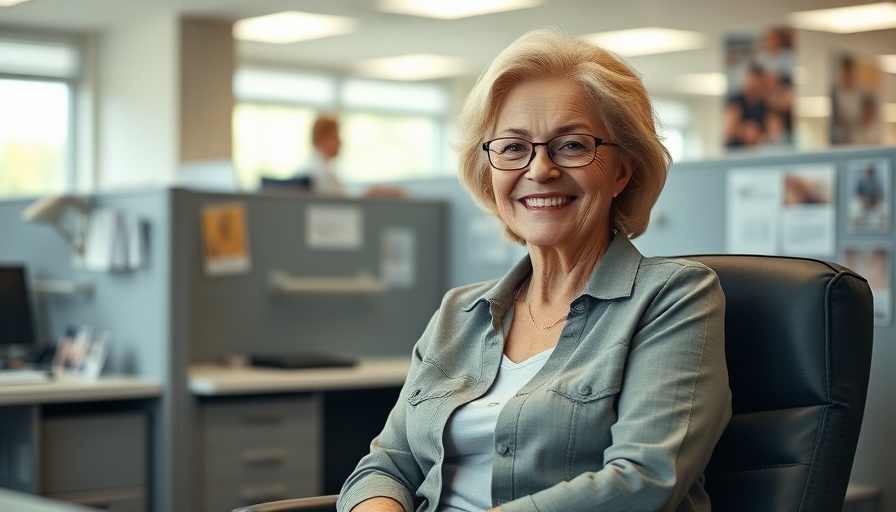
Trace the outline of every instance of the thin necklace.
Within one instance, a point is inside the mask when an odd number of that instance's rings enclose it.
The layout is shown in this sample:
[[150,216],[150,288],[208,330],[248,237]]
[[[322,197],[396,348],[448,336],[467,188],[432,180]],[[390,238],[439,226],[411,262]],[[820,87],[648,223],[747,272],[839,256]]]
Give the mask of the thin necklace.
[[[533,326],[540,330],[546,331],[553,328],[563,321],[567,319],[568,313],[562,317],[555,321],[549,325],[544,327],[537,324],[531,311],[531,307],[528,298],[528,288],[527,293],[524,302],[525,302],[528,315],[529,319]],[[519,295],[525,285],[524,285],[519,288],[516,296],[515,301],[519,301]]]
[[537,324],[531,311],[531,308],[527,298],[525,302],[529,318],[532,325],[541,330],[546,331],[551,329],[556,326],[563,321],[567,319],[568,314],[563,316],[549,325],[544,327]]

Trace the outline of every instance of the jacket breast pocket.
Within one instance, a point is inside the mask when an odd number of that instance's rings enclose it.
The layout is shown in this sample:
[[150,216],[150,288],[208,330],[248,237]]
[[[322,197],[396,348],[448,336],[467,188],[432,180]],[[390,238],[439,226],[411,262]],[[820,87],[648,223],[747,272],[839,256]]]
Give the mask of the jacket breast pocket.
[[564,439],[557,439],[567,458],[564,466],[566,479],[570,479],[586,471],[597,471],[602,467],[603,453],[613,442],[610,429],[617,419],[617,399],[621,391],[628,345],[619,343],[587,361],[571,360],[573,364],[560,372],[548,389],[552,422],[569,422],[564,426],[554,424],[554,430],[568,431]]
[[555,381],[550,387],[549,390],[576,403],[589,403],[619,393],[621,389],[628,346],[620,343],[609,348],[590,361],[577,361],[574,354],[572,360],[573,364],[559,373]]
[[463,379],[449,379],[438,366],[425,360],[410,381],[406,401],[406,409],[408,441],[413,451],[419,455],[434,456],[435,448],[441,444],[436,440],[437,430],[436,426],[443,422],[442,417],[447,415],[449,409],[447,405],[450,398],[462,385]]

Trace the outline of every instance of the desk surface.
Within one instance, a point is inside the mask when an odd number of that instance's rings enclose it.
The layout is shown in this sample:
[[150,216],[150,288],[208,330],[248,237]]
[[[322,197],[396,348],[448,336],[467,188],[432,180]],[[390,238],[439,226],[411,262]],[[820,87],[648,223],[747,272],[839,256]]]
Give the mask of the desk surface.
[[88,512],[100,510],[68,502],[62,501],[0,488],[0,510],[6,511],[27,512]]
[[370,388],[402,385],[410,368],[410,360],[408,356],[389,358],[376,358],[362,359],[356,366],[343,368],[299,369],[291,370],[250,367],[232,367],[208,364],[189,366],[189,388],[193,394],[203,396],[219,396],[243,394],[276,393]]
[[162,388],[161,381],[146,379],[123,377],[103,377],[96,380],[92,380],[69,378],[54,379],[47,382],[0,386],[0,405],[9,405],[78,402],[154,398],[161,395]]

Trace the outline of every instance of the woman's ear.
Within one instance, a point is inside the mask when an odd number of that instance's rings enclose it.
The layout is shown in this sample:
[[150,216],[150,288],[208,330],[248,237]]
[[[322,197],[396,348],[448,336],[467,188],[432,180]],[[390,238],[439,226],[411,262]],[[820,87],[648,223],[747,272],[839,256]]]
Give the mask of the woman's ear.
[[613,198],[617,197],[625,188],[633,175],[634,168],[634,164],[630,158],[622,158],[617,169],[617,175],[615,180]]

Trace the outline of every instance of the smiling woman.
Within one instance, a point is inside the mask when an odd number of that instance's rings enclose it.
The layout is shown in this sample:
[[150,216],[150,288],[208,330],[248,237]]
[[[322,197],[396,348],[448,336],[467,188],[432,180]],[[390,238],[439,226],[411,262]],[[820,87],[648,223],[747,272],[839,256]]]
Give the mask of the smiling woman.
[[494,60],[468,95],[460,119],[460,178],[472,196],[503,224],[507,236],[527,247],[528,254],[501,279],[450,290],[414,349],[411,370],[389,420],[339,494],[339,509],[354,512],[404,510],[444,511],[625,510],[701,512],[711,510],[701,475],[731,413],[723,339],[724,298],[716,275],[708,267],[691,261],[643,257],[629,240],[645,230],[650,211],[665,182],[670,159],[657,134],[651,102],[639,77],[624,61],[600,48],[553,30],[537,30],[518,39]]

